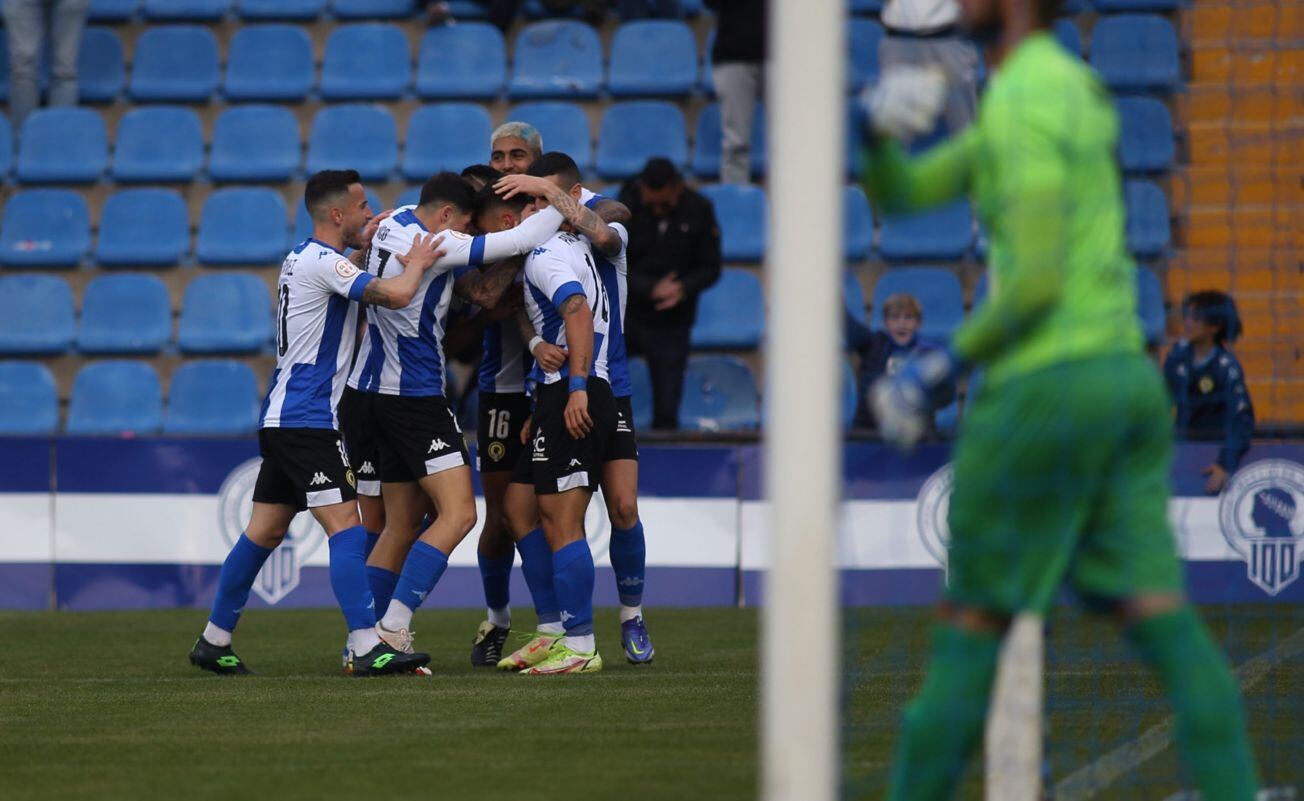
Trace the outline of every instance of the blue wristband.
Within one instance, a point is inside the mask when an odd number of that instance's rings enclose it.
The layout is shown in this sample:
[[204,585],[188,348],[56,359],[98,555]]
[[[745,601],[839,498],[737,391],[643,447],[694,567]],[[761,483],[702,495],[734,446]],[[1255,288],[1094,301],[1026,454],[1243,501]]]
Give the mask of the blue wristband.
[[568,386],[569,392],[583,391],[587,391],[587,376],[570,376]]

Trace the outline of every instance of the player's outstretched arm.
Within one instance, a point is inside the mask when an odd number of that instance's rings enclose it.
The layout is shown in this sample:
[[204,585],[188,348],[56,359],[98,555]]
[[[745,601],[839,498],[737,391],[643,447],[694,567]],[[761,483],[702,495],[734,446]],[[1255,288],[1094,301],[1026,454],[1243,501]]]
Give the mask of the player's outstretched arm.
[[587,382],[592,357],[594,336],[592,312],[583,294],[572,294],[563,301],[559,310],[563,318],[568,348],[569,384],[570,395],[564,414],[567,429],[573,438],[580,439],[592,430],[593,424],[588,411]]
[[426,234],[415,237],[407,255],[395,256],[404,266],[403,274],[392,278],[371,280],[365,287],[361,299],[363,303],[394,309],[403,308],[410,304],[418,292],[424,273],[446,253],[439,248],[445,238],[441,235]]
[[582,205],[568,193],[546,178],[524,175],[507,175],[495,183],[495,191],[507,198],[522,193],[545,198],[577,232],[587,237],[603,255],[617,255],[625,244],[618,231],[606,222],[594,211]]

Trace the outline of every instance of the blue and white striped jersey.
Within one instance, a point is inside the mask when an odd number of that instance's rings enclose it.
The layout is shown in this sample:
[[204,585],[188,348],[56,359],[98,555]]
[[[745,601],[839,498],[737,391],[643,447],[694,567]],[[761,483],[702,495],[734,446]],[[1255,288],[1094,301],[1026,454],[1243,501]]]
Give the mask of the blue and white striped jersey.
[[[445,385],[445,367],[443,340],[447,312],[458,267],[475,267],[525,253],[555,233],[563,220],[559,212],[549,210],[532,216],[514,229],[475,237],[450,230],[436,232],[446,237],[439,248],[447,252],[426,273],[414,299],[405,309],[369,308],[367,330],[348,384],[359,390],[383,394],[409,396],[443,396]],[[415,237],[427,231],[414,212],[415,207],[403,207],[381,223],[368,254],[367,270],[379,278],[402,275],[403,265],[393,256],[407,253]]]
[[[584,295],[593,317],[594,341],[590,375],[609,381],[607,366],[607,342],[610,311],[605,289],[587,245],[573,234],[560,232],[532,252],[525,264],[525,306],[536,334],[548,342],[563,348],[567,347],[564,321],[559,310],[567,299],[575,295]],[[537,363],[530,374],[533,379],[544,384],[551,384],[569,376],[569,364],[564,364],[560,371],[544,372]]]
[[308,238],[285,257],[278,282],[276,323],[277,361],[260,414],[260,428],[301,428],[334,429],[338,427],[335,411],[344,387],[344,380],[353,352],[359,300],[372,276],[357,269],[342,253],[316,240]]

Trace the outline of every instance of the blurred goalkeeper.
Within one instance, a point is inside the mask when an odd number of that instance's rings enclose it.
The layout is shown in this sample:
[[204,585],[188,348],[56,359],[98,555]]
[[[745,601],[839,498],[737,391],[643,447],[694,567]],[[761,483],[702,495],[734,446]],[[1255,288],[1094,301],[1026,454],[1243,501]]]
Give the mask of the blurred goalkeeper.
[[945,80],[938,72],[908,66],[887,73],[863,101],[871,139],[864,179],[871,196],[891,214],[926,209],[969,194],[990,235],[991,297],[956,334],[949,347],[912,360],[871,392],[883,436],[907,448],[923,434],[935,394],[967,366],[984,366],[984,386],[970,407],[954,452],[955,485],[950,510],[949,579],[926,681],[906,710],[889,799],[949,799],[983,729],[1001,639],[1016,612],[1046,612],[1066,580],[1090,608],[1114,613],[1140,656],[1157,671],[1176,712],[1177,738],[1191,775],[1207,801],[1254,801],[1257,783],[1237,687],[1223,657],[1183,595],[1181,571],[1166,516],[1171,443],[1169,402],[1160,375],[1146,357],[1135,308],[1134,267],[1124,247],[1125,215],[1115,154],[1119,125],[1111,97],[1088,67],[1059,46],[1047,29],[1058,11],[1058,0],[962,0],[964,22],[989,48],[994,69],[973,126],[913,160],[894,142],[930,132],[945,100]]

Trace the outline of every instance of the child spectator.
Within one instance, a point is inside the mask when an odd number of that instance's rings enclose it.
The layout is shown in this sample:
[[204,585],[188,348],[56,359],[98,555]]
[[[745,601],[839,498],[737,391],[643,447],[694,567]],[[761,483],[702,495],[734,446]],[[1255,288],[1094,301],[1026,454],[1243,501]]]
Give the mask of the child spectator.
[[1236,470],[1248,449],[1254,426],[1254,413],[1240,364],[1226,346],[1234,342],[1241,332],[1241,325],[1233,299],[1222,291],[1208,290],[1190,294],[1183,304],[1184,338],[1170,350],[1164,365],[1165,378],[1175,404],[1175,421],[1178,438],[1221,439],[1223,444],[1216,461],[1202,471],[1208,478],[1205,490],[1215,495],[1221,491],[1230,474]]
[[[915,297],[907,293],[898,293],[888,297],[883,303],[883,323],[886,330],[870,332],[865,336],[865,329],[848,316],[849,324],[854,324],[854,329],[848,331],[848,338],[851,345],[861,352],[861,361],[857,411],[853,425],[858,428],[874,427],[875,423],[868,401],[868,390],[879,377],[894,374],[908,358],[939,349],[941,345],[919,337],[918,332],[922,323],[922,307]],[[937,407],[945,406],[953,400],[955,391],[954,383],[944,388]]]

